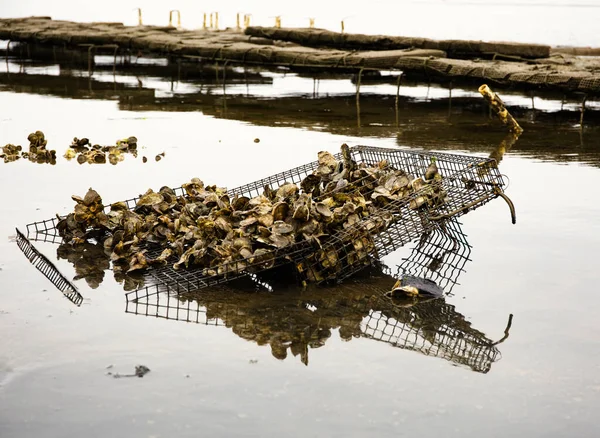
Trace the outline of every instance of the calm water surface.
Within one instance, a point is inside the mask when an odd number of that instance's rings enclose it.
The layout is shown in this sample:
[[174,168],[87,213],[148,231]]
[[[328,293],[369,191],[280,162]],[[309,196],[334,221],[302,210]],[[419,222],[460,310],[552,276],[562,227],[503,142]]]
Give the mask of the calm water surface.
[[[10,58],[0,69],[0,143],[25,144],[28,133],[42,129],[60,156],[74,136],[90,138],[94,143],[113,144],[116,139],[136,134],[140,144],[138,157],[128,156],[116,166],[79,164],[59,157],[55,166],[28,162],[0,163],[0,183],[4,189],[0,237],[0,437],[57,436],[390,436],[395,435],[444,436],[593,437],[599,433],[596,417],[600,404],[600,338],[597,249],[600,244],[600,145],[594,101],[580,130],[577,97],[533,96],[503,95],[526,130],[500,166],[511,182],[506,192],[517,206],[517,224],[512,226],[507,206],[499,199],[463,217],[461,231],[468,236],[460,252],[451,296],[410,310],[389,308],[389,303],[369,298],[391,287],[393,277],[358,278],[337,289],[290,289],[247,295],[239,292],[213,291],[186,302],[170,301],[170,320],[130,313],[157,312],[153,305],[126,308],[124,285],[109,271],[58,251],[56,244],[35,243],[69,279],[79,287],[84,303],[77,308],[29,264],[14,242],[15,228],[74,208],[70,196],[94,187],[107,202],[129,198],[162,185],[177,186],[195,176],[230,188],[314,159],[319,150],[337,151],[341,143],[452,151],[488,156],[505,135],[472,89],[452,90],[413,84],[402,87],[398,114],[394,110],[395,86],[381,82],[364,85],[358,121],[351,78],[315,80],[294,74],[230,71],[225,91],[210,77],[179,79],[159,69],[136,77],[124,68],[103,70],[101,57],[90,79],[86,67]],[[130,374],[139,363],[152,369],[146,377],[114,379],[109,373]],[[404,263],[414,244],[384,259],[391,268]],[[443,337],[442,329],[466,335],[463,349]],[[38,13],[31,9],[1,6],[8,16]],[[508,339],[501,341],[510,314],[513,318]],[[561,7],[527,6],[547,14]],[[476,345],[483,345],[482,353],[465,362]],[[166,156],[158,163],[152,158],[163,151]]]

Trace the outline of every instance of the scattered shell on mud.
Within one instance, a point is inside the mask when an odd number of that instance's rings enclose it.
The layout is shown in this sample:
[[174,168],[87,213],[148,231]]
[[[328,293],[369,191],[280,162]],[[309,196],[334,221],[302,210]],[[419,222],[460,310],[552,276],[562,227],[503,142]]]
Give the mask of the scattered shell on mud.
[[126,155],[130,155],[137,158],[137,138],[131,135],[130,137],[116,141],[114,146],[102,146],[98,144],[94,144],[87,138],[74,138],[72,143],[63,156],[68,160],[75,159],[80,164],[88,163],[89,164],[104,164],[109,162],[112,166],[124,161]]
[[0,156],[4,161],[5,163],[17,161],[21,158],[40,164],[56,164],[56,151],[47,149],[47,139],[42,131],[38,131],[29,134],[28,141],[30,142],[28,151],[23,151],[22,146],[9,144],[2,147],[2,152]]

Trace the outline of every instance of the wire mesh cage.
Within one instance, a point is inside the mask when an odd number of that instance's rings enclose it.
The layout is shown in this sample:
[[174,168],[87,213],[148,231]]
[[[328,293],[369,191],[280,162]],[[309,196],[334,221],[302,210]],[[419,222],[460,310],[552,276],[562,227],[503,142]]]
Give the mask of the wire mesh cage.
[[[228,282],[247,275],[262,275],[266,272],[290,266],[300,281],[310,280],[317,283],[328,282],[340,282],[431,229],[440,220],[451,217],[457,217],[482,205],[502,194],[504,182],[493,160],[478,157],[420,151],[411,151],[363,146],[350,147],[351,157],[356,163],[374,166],[384,161],[390,169],[399,169],[411,175],[423,175],[434,157],[442,179],[425,188],[417,190],[408,196],[389,202],[356,223],[317,242],[309,240],[299,240],[283,248],[271,249],[260,257],[239,258],[208,269],[202,268],[174,269],[172,260],[169,264],[149,268],[146,273],[147,287],[175,289],[180,293]],[[254,197],[262,194],[266,187],[274,190],[286,183],[298,184],[317,169],[319,163],[315,161],[230,190],[227,195]],[[56,241],[60,239],[57,227],[59,217],[27,225],[27,233],[33,240]],[[445,194],[443,202],[423,203],[418,201],[431,189]],[[157,256],[164,248],[147,243],[145,247],[149,256]],[[123,201],[133,211],[140,197]],[[179,196],[187,196],[183,186],[173,190]],[[356,184],[354,190],[364,190],[364,186]],[[336,154],[335,159],[342,160],[341,154]]]

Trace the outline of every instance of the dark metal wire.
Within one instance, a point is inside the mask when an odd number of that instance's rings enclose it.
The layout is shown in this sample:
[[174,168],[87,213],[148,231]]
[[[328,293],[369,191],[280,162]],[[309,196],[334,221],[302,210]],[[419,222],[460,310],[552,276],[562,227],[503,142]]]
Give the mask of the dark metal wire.
[[30,262],[35,267],[55,285],[64,295],[68,299],[79,307],[83,301],[83,297],[72,283],[61,274],[51,261],[48,260],[47,257],[40,253],[20,231],[16,228],[16,241],[18,246]]
[[444,290],[445,294],[450,294],[457,282],[460,273],[464,271],[464,267],[469,260],[472,247],[467,241],[467,237],[456,218],[452,218],[439,223],[430,231],[422,235],[409,256],[403,260],[399,266],[395,276],[399,278],[405,274],[428,279],[433,281]]

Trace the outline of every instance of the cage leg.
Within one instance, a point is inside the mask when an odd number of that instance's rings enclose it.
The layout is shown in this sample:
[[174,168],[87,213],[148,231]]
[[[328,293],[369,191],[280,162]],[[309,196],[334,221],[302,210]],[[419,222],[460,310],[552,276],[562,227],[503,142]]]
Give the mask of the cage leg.
[[516,213],[514,204],[507,195],[500,190],[499,189],[495,189],[495,193],[506,201],[509,207],[511,215],[512,224],[516,224]]

